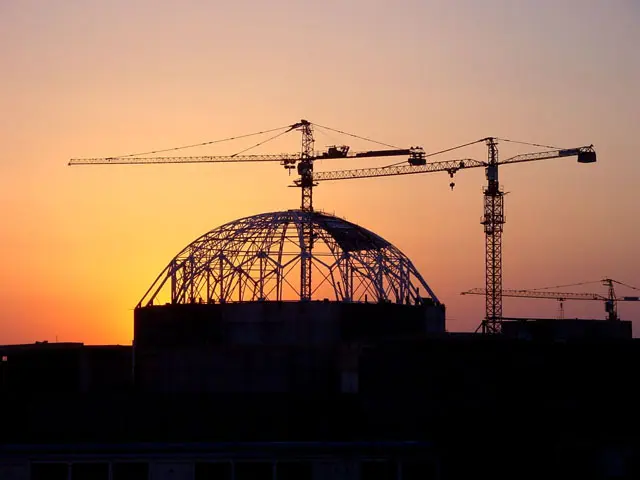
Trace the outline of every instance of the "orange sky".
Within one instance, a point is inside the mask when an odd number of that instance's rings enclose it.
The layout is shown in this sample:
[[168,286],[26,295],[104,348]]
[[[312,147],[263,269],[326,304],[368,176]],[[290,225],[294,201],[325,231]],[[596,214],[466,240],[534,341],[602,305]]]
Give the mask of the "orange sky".
[[[504,288],[530,288],[612,278],[640,287],[638,212],[640,83],[640,9],[636,1],[520,0],[295,2],[290,0],[217,2],[177,1],[46,2],[23,0],[0,3],[1,115],[0,193],[3,221],[0,244],[3,266],[0,281],[0,344],[48,339],[92,343],[131,343],[133,308],[158,273],[179,250],[202,233],[237,217],[299,206],[299,190],[286,188],[291,179],[278,165],[183,165],[67,167],[68,158],[118,155],[224,138],[294,123],[301,118],[401,146],[420,145],[433,152],[490,135],[564,147],[594,143],[600,163],[583,166],[568,158],[502,168],[501,182],[507,192],[504,244]],[[407,253],[448,309],[449,330],[473,330],[485,312],[483,297],[460,297],[460,291],[484,285],[484,238],[481,224],[483,171],[461,172],[451,193],[447,174],[438,174],[327,183],[316,188],[315,205],[375,231]],[[553,301],[505,299],[504,315],[555,316],[558,305]],[[603,306],[597,302],[565,304],[566,316],[604,317]],[[299,136],[293,133],[252,153],[296,152]],[[354,149],[373,148],[372,144],[338,135],[317,134],[317,147],[346,142]],[[228,155],[252,143],[240,143],[184,152]],[[640,335],[640,304],[620,306],[622,318],[638,320],[635,332]],[[317,170],[373,165],[377,162],[317,163]],[[501,156],[536,150],[501,144]],[[466,156],[485,159],[484,146],[461,151]],[[587,290],[605,292],[597,283]]]

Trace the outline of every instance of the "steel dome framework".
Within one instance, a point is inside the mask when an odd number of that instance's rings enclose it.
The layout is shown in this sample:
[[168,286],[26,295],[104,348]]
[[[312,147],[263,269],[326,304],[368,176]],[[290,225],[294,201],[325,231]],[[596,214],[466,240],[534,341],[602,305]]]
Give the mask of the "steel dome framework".
[[[412,263],[399,249],[373,232],[340,218],[317,211],[290,210],[278,212],[265,213],[232,221],[206,233],[187,246],[170,261],[139,302],[138,307],[167,303],[171,304],[294,300],[303,299],[301,265],[303,258],[310,258],[312,285],[312,300],[333,296],[334,301],[351,302],[385,302],[419,304],[427,297],[439,304],[438,299]],[[303,236],[310,225],[312,234],[312,247],[306,250]]]

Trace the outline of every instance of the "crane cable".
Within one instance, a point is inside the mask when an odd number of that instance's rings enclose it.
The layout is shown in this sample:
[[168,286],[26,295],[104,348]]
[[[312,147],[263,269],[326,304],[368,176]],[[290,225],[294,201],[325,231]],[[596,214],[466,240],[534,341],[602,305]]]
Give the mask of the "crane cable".
[[619,281],[613,280],[614,279],[610,280],[613,282],[629,288],[635,290],[640,291],[640,288],[635,287],[624,283]]
[[317,124],[313,123],[311,124],[318,128],[322,128],[328,130],[338,133],[346,135],[363,140],[368,141],[391,148],[396,149],[400,149],[400,147],[377,141],[369,138],[346,132],[335,129]]
[[600,280],[596,281],[592,281],[584,282],[569,284],[550,286],[527,289],[530,290],[535,291],[552,289],[568,287],[579,286],[590,284],[598,283],[602,282]]
[[115,158],[122,158],[133,157],[143,155],[148,155],[167,152],[196,147],[204,146],[222,142],[244,138],[273,132],[278,130],[289,129],[282,133],[286,133],[292,129],[291,125],[281,127],[243,135],[210,141],[194,144],[170,148],[158,150],[136,153],[114,157]]
[[559,147],[533,143],[527,142],[518,141],[496,137],[496,140],[507,142],[514,143],[531,146],[543,148],[547,148],[553,150],[561,150],[561,148]]
[[635,287],[616,280],[610,279],[604,279],[600,280],[570,284],[560,285],[545,287],[534,288],[529,290],[535,291],[551,289],[559,288],[576,286],[580,286],[590,284],[601,283],[607,280],[611,280],[613,282],[631,289],[640,291],[640,288]]
[[[430,153],[425,155],[425,157],[429,157],[437,155],[458,149],[462,148],[479,143],[485,141],[485,139],[480,139],[482,140],[478,140],[457,146],[446,149],[439,151]],[[395,166],[406,163],[406,159],[405,161],[398,162],[393,164],[382,167],[383,168],[387,168]]]
[[[555,150],[561,148],[552,146],[534,143],[518,141],[507,139],[495,137],[495,139],[500,141],[520,144]],[[471,145],[485,141],[487,139],[481,139],[476,141],[471,142],[454,147],[431,153],[425,155],[425,157],[429,157],[437,155],[458,149],[466,147]],[[382,167],[386,168],[395,166],[406,163],[404,161],[396,163]]]
[[241,154],[246,152],[251,149],[255,148],[262,145],[283,135],[294,129],[290,128],[273,136],[254,145],[246,148],[238,152],[231,155],[230,156],[230,157],[234,157]]
[[[234,157],[266,143],[296,128],[295,124],[280,127],[252,133],[210,141],[170,148],[116,156],[113,158],[123,158],[134,157],[142,155],[149,155],[174,151],[190,148],[198,147],[240,139],[273,132],[280,130],[285,130],[276,135],[254,145],[235,153],[230,157]],[[392,148],[399,149],[399,147],[365,137],[335,129],[317,124],[311,123],[316,127],[368,141]]]
[[332,143],[337,145],[338,141],[336,137],[332,135],[327,131],[323,131],[325,130],[321,128],[317,128],[314,132],[320,133],[323,138],[327,137],[326,138],[326,140],[332,142]]

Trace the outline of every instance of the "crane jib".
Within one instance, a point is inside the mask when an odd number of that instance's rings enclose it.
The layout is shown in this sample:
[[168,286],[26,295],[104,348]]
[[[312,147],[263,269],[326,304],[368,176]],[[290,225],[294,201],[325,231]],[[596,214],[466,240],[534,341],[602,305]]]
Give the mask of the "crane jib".
[[574,156],[579,154],[581,150],[578,148],[574,148],[570,149],[567,149],[559,150],[558,155],[560,157],[570,156]]

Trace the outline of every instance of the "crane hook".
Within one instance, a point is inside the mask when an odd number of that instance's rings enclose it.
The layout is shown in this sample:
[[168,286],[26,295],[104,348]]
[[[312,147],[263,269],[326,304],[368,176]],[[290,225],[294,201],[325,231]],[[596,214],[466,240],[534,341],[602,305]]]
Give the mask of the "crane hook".
[[[451,179],[453,179],[457,169],[453,168],[449,169],[447,171]],[[451,190],[453,191],[455,184],[452,180],[451,183],[449,185]]]

